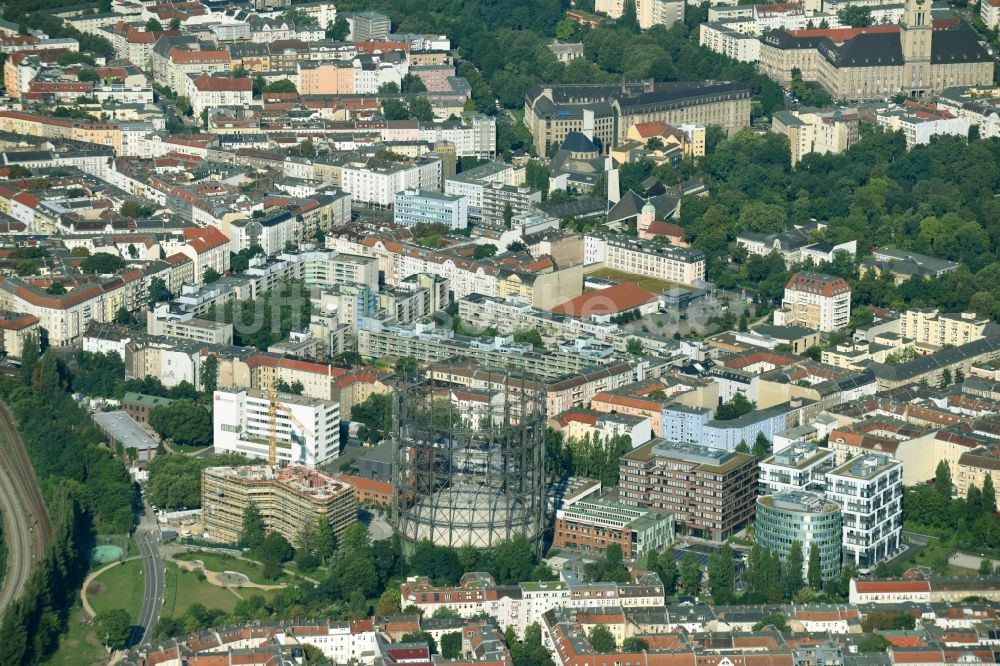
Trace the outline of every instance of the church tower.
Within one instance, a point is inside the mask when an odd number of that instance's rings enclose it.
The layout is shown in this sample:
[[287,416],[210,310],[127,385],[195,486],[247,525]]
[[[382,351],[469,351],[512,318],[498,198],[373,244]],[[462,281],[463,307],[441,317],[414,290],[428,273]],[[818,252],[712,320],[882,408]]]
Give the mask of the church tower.
[[930,9],[931,0],[906,0],[904,16],[900,33],[903,61],[902,91],[909,96],[922,97],[931,86],[931,47],[933,30]]

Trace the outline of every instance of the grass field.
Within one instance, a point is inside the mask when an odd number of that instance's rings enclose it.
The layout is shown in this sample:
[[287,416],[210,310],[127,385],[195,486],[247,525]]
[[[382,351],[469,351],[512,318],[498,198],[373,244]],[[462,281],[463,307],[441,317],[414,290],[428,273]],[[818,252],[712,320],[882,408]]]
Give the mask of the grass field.
[[100,575],[95,581],[98,591],[92,595],[88,589],[88,599],[95,612],[99,614],[105,611],[120,608],[126,609],[133,621],[137,621],[141,607],[144,588],[144,579],[141,560],[133,560],[113,567]]
[[[172,563],[167,563],[167,571],[163,609],[160,617],[182,617],[190,605],[199,603],[210,609],[219,609],[231,614],[240,598],[234,592],[201,580],[195,572],[181,570],[178,566]],[[250,588],[236,591],[244,598],[259,594],[270,600],[279,594],[280,590],[267,591]]]
[[108,653],[102,646],[98,645],[89,626],[83,625],[81,621],[85,615],[79,602],[71,609],[68,625],[68,632],[61,637],[59,648],[45,664],[53,666],[93,666],[108,663]]
[[204,563],[206,569],[214,572],[234,571],[244,574],[254,583],[270,585],[285,583],[293,583],[298,580],[294,577],[283,574],[278,580],[268,580],[264,578],[262,566],[255,563],[218,553],[199,551],[178,554],[175,559],[187,561],[200,560]]
[[654,293],[660,293],[676,287],[691,290],[690,286],[645,276],[636,275],[612,269],[603,268],[586,274],[589,276],[598,277],[620,283],[626,282],[637,283],[641,288]]
[[190,604],[199,603],[210,609],[219,609],[231,614],[239,599],[233,592],[199,579],[195,572],[185,571],[173,564],[167,563],[167,577],[162,617],[182,617]]

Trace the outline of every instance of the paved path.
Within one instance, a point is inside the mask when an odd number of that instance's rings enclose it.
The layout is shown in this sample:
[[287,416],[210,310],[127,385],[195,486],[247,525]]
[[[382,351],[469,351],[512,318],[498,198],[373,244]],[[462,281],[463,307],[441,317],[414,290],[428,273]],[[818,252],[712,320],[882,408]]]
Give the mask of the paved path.
[[43,556],[52,538],[52,532],[46,508],[39,491],[35,474],[21,439],[16,429],[13,417],[6,405],[0,402],[0,510],[4,524],[3,537],[7,542],[8,568],[0,590],[0,618],[6,609],[23,591],[35,562]]
[[139,559],[139,556],[133,556],[123,560],[112,562],[97,570],[90,574],[85,580],[80,592],[81,596],[81,603],[85,611],[92,620],[96,614],[89,602],[87,591],[91,585],[101,574],[110,569],[123,563]]

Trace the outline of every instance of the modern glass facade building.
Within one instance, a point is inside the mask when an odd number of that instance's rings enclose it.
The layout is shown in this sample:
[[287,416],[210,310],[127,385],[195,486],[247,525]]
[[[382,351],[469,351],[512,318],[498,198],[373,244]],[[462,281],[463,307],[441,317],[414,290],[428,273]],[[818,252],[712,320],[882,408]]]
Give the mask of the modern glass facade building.
[[756,512],[756,538],[758,544],[779,554],[782,561],[787,560],[794,542],[801,543],[803,550],[803,579],[807,575],[809,554],[814,544],[818,547],[823,580],[834,578],[840,571],[842,548],[842,522],[840,506],[820,495],[803,491],[789,491],[758,498]]

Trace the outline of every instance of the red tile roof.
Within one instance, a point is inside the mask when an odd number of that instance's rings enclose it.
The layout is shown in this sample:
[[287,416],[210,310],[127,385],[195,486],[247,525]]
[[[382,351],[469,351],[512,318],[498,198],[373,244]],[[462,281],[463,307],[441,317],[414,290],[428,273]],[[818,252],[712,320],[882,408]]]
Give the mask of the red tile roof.
[[868,594],[877,593],[896,593],[919,592],[930,592],[930,585],[928,581],[916,580],[912,581],[904,580],[882,580],[880,581],[856,581],[855,586],[858,593]]
[[225,235],[213,227],[192,228],[184,229],[184,236],[190,246],[199,254],[201,254],[215,248],[228,244],[229,240]]
[[587,317],[592,315],[615,314],[627,311],[648,304],[657,300],[655,295],[641,288],[635,283],[623,283],[608,288],[582,294],[553,308],[551,312],[580,317]]
[[221,76],[213,76],[203,73],[192,81],[197,90],[201,92],[252,92],[252,81],[248,78],[240,78]]

